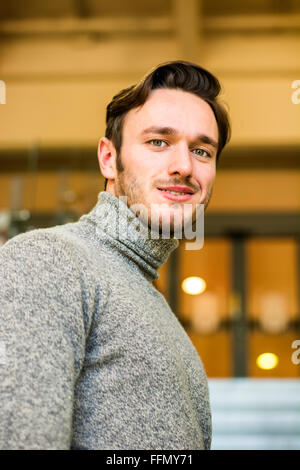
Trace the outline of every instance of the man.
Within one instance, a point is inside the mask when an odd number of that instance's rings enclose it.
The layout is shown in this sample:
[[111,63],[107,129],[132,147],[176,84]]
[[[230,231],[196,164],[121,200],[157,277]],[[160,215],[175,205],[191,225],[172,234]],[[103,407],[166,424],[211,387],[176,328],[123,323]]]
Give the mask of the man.
[[[163,297],[153,285],[158,270],[179,243],[174,235],[183,216],[182,203],[192,206],[191,223],[195,224],[197,204],[207,205],[211,196],[218,158],[229,137],[229,126],[227,114],[217,100],[220,89],[217,79],[196,64],[178,61],[160,65],[136,85],[120,92],[107,107],[107,123],[106,136],[100,139],[98,153],[100,168],[106,180],[106,191],[100,192],[96,206],[75,223],[27,232],[8,241],[0,251],[0,287],[2,360],[0,366],[1,401],[0,406],[0,448],[8,449],[209,449],[211,440],[211,420],[206,376],[200,358],[184,330]],[[170,221],[170,237],[164,237],[163,223]],[[152,219],[157,237],[152,237]],[[137,203],[139,211],[132,210]]]

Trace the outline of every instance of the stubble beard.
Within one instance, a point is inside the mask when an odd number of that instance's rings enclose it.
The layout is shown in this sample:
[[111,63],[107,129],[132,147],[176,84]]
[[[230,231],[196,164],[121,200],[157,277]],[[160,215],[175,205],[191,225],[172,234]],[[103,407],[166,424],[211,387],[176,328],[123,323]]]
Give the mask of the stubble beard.
[[[126,202],[129,209],[135,204],[142,204],[146,206],[146,199],[144,195],[144,202],[141,202],[141,196],[143,192],[140,188],[137,178],[126,175],[125,169],[117,171],[117,177],[115,180],[115,194],[117,197],[122,196],[126,196]],[[145,218],[145,213],[141,213],[137,211],[132,210],[135,215],[150,229],[156,232],[161,236],[166,233],[165,226],[163,223],[161,213],[159,216],[159,225],[152,222],[155,218],[151,220],[151,207],[146,209],[147,214]],[[197,231],[197,226],[196,209],[193,213],[193,220],[191,225],[190,222],[190,220],[182,221],[181,239],[184,231],[184,223],[190,224],[193,232]],[[208,190],[205,200],[200,203],[204,205],[204,213],[209,203],[212,195],[213,187],[212,185]],[[167,221],[170,226],[169,233],[171,238],[179,235],[174,226],[174,221],[170,220],[170,216]]]

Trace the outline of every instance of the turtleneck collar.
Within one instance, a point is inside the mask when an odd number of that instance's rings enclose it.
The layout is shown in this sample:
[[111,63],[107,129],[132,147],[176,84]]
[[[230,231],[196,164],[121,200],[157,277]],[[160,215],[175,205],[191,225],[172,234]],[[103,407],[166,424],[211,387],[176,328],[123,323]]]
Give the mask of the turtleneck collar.
[[179,244],[178,238],[166,239],[161,238],[157,239],[151,238],[151,231],[149,227],[140,220],[122,199],[105,191],[99,193],[97,203],[89,213],[82,216],[79,220],[86,220],[93,223],[96,227],[96,238],[103,241],[113,247],[132,262],[136,263],[139,267],[152,281],[159,278],[157,271],[168,258],[171,252],[177,248]]

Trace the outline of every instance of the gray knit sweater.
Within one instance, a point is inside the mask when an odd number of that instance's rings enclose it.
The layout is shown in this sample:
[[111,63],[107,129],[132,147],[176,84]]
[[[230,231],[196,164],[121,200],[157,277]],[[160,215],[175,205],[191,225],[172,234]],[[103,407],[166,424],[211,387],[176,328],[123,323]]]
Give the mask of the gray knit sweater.
[[175,239],[152,240],[149,236],[149,230],[120,199],[106,192],[100,192],[95,207],[76,222],[21,234],[8,241],[0,250],[0,449],[149,449],[160,450],[209,449],[211,440],[211,419],[206,376],[200,358],[183,328],[162,295],[153,285],[153,280],[158,278],[157,270],[180,243]]

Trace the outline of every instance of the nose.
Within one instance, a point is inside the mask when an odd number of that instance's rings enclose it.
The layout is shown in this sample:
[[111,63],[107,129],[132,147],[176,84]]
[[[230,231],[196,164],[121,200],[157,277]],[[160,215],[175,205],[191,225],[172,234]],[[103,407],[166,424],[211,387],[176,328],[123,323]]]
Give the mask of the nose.
[[182,144],[176,146],[170,156],[170,161],[168,170],[170,175],[177,173],[184,177],[191,176],[193,167],[192,164],[192,159],[189,148],[184,143],[180,143]]

